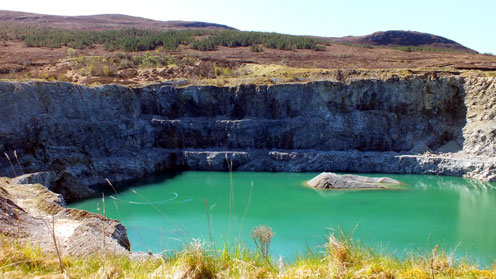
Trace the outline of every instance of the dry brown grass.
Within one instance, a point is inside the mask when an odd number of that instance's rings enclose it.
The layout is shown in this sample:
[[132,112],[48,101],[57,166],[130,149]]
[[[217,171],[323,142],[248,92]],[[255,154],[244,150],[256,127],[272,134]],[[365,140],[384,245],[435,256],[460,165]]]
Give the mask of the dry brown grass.
[[[7,41],[5,45],[0,47],[0,79],[17,80],[60,80],[89,85],[94,84],[118,83],[123,84],[143,84],[173,79],[188,79],[191,84],[210,84],[220,86],[254,82],[267,84],[273,78],[281,82],[300,82],[330,78],[328,73],[339,70],[350,73],[356,72],[357,77],[382,77],[376,72],[398,72],[405,76],[409,70],[431,72],[435,71],[457,73],[468,71],[472,74],[493,76],[496,71],[496,56],[483,55],[459,52],[408,52],[385,48],[366,48],[335,44],[326,47],[325,51],[302,50],[288,51],[273,49],[266,49],[262,52],[252,52],[249,47],[240,47],[234,48],[220,47],[215,51],[198,51],[182,45],[175,52],[167,52],[162,49],[149,52],[109,52],[100,45],[88,49],[76,50],[65,47],[60,48],[26,47],[22,41]],[[178,63],[140,64],[132,64],[132,57],[143,57],[147,55],[157,59],[174,60]],[[89,65],[82,69],[76,61],[81,57],[94,61],[93,69],[89,69]],[[339,81],[337,73],[331,76]],[[280,68],[273,73],[274,68]]]

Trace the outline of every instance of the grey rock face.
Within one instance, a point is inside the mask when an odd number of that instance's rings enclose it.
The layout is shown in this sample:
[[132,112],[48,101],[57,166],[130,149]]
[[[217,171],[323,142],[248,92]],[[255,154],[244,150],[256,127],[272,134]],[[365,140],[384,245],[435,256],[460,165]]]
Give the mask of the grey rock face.
[[467,92],[467,96],[465,102],[467,109],[467,114],[466,116],[467,122],[463,129],[464,145],[464,150],[470,153],[478,155],[485,155],[494,157],[496,154],[496,78],[475,78],[467,79],[465,87]]
[[206,148],[211,147],[237,149],[299,149],[381,151],[406,151],[411,149],[416,142],[424,142],[434,148],[441,146],[449,139],[455,139],[461,135],[461,131],[465,123],[464,93],[461,89],[461,80],[430,81],[421,80],[384,82],[367,80],[345,85],[340,83],[320,82],[301,85],[253,86],[241,86],[236,88],[192,87],[183,89],[163,88],[154,91],[144,90],[138,93],[141,100],[143,113],[156,116],[152,121],[158,135],[158,145],[167,149],[180,148]]
[[[87,186],[104,183],[106,177],[114,182],[141,177],[154,172],[171,169],[227,170],[226,152],[235,170],[380,172],[397,173],[424,173],[474,177],[487,180],[495,180],[493,156],[496,152],[496,109],[493,105],[496,97],[496,84],[494,78],[476,78],[465,79],[453,78],[427,79],[359,80],[347,84],[327,81],[304,84],[287,84],[267,86],[244,85],[237,87],[192,86],[180,88],[167,84],[159,84],[138,88],[110,85],[91,88],[64,83],[0,83],[0,152],[9,154],[17,173],[51,172],[49,187],[69,200],[79,199],[94,193]],[[13,176],[11,164],[3,156],[0,160],[0,175]],[[18,153],[19,165],[13,158],[14,149]]]

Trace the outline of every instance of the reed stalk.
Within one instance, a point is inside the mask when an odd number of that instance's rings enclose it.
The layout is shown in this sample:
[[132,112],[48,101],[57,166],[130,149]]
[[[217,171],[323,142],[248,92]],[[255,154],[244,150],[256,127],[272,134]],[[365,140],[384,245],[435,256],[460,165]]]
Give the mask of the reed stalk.
[[150,201],[143,196],[136,191],[137,190],[131,189],[131,193],[132,192],[142,199],[144,201],[153,208],[161,215],[167,220],[178,227],[185,235],[189,235],[185,229],[182,225],[178,224],[168,217],[164,212]]
[[14,150],[14,156],[16,160],[18,166],[20,170],[22,175],[24,175],[24,172],[19,160],[16,150]]
[[13,172],[15,178],[16,176],[17,178],[17,174],[16,172],[13,164],[9,156],[5,151],[4,154],[4,155],[7,159],[8,160]]
[[60,271],[63,275],[64,271],[64,266],[62,260],[62,258],[55,232],[55,219],[53,216],[51,219],[51,228],[50,225],[48,223],[44,222],[44,223],[47,227],[48,230],[52,237],[53,243],[54,241],[54,246],[56,253],[58,261]]
[[[102,222],[102,232],[103,244],[106,257],[108,254],[108,252],[106,242],[106,235],[105,237],[106,231],[105,226],[105,222]],[[106,216],[106,212],[105,197],[103,192],[102,195],[102,212],[104,217]]]
[[228,230],[227,239],[229,242],[231,233],[231,227],[233,227],[233,231],[235,229],[235,225],[232,224],[234,219],[234,223],[236,223],[236,217],[235,208],[234,195],[233,174],[233,165],[232,161],[229,160],[227,153],[226,152],[225,157],[226,163],[228,168],[230,180],[229,203],[229,211]]
[[430,260],[430,266],[431,278],[434,279],[435,279],[435,273],[434,264],[436,259],[436,255],[439,247],[439,244],[437,244],[432,251],[432,256]]
[[245,219],[246,216],[250,205],[251,203],[252,196],[253,192],[253,187],[254,185],[253,180],[251,183],[250,192],[246,206],[244,212],[240,226],[239,235],[238,234],[238,239],[241,239],[241,236]]
[[207,221],[208,231],[210,240],[210,244],[213,245],[214,242],[213,239],[211,231],[210,220],[210,218],[208,210],[208,203],[207,199],[204,199],[204,203],[206,215]]
[[[109,179],[105,178],[105,179],[107,183],[115,194],[126,214],[128,216],[130,215],[127,209],[127,207],[125,207],[124,203],[120,197],[120,196],[113,184],[111,183]],[[136,223],[133,220],[132,225],[136,231],[139,239],[143,246],[144,247],[146,248],[145,242],[144,242],[143,238],[137,229]],[[114,203],[114,204],[119,215],[120,215],[120,212],[117,206],[117,203]],[[129,249],[130,249],[130,247],[126,247]]]

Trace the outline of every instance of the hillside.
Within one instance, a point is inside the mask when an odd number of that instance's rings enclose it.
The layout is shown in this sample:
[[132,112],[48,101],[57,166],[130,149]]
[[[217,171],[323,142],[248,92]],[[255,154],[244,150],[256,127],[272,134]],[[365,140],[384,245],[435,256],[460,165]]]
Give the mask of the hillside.
[[186,29],[220,29],[233,30],[234,28],[224,25],[212,23],[189,21],[159,21],[138,17],[116,14],[111,14],[84,16],[60,16],[39,14],[13,11],[0,10],[0,22],[19,23],[27,24],[39,27],[61,28],[63,29],[93,31],[111,30],[127,28],[132,28],[153,30]]
[[481,55],[451,40],[430,34],[405,31],[386,31],[360,37],[320,38],[272,33],[238,31],[224,25],[196,22],[165,22],[121,15],[106,15],[67,17],[33,14],[18,12],[0,11],[0,80],[57,80],[89,85],[115,83],[133,85],[185,78],[189,84],[233,85],[251,83],[265,84],[269,83],[304,82],[329,79],[340,80],[348,78],[383,78],[437,72],[461,75],[466,71],[475,71],[482,75],[496,75],[496,57],[492,55]]
[[475,53],[477,52],[464,46],[452,40],[439,36],[431,34],[411,31],[391,30],[392,31],[378,32],[364,36],[350,36],[339,38],[333,38],[332,40],[336,42],[340,42],[359,45],[384,46],[399,47],[404,47],[408,46],[413,47],[435,48],[439,49],[456,50]]
[[[160,31],[167,30],[199,29],[220,30],[236,30],[226,25],[211,23],[192,21],[162,21],[152,20],[144,18],[118,14],[110,14],[83,16],[58,16],[12,11],[0,10],[0,22],[9,23],[21,23],[39,27],[59,28],[63,29],[92,31],[113,30],[131,28]],[[364,36],[350,36],[339,38],[330,38],[331,41],[358,45],[381,46],[407,46],[476,52],[456,42],[436,35],[411,31],[391,30],[393,31],[377,32]]]

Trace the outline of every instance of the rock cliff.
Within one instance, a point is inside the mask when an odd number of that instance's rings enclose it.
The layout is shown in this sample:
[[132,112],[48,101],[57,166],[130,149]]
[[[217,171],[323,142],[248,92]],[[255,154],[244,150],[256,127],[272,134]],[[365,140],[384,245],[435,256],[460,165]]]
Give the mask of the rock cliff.
[[133,88],[116,85],[107,85],[91,88],[65,83],[18,83],[0,82],[0,152],[8,154],[11,162],[4,156],[0,161],[0,175],[13,177],[15,173],[46,172],[48,188],[71,200],[93,194],[89,186],[105,182],[105,178],[115,181],[137,178],[154,172],[171,169],[226,170],[226,153],[235,170],[278,171],[318,171],[422,173],[473,177],[490,181],[495,180],[496,126],[496,82],[494,78],[462,78],[458,77],[436,78],[415,77],[404,79],[374,80],[356,80],[345,83],[328,81],[266,86],[244,85],[234,87],[192,86],[179,88],[166,83]]

